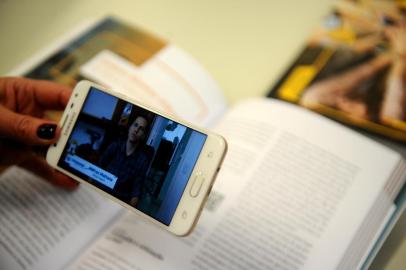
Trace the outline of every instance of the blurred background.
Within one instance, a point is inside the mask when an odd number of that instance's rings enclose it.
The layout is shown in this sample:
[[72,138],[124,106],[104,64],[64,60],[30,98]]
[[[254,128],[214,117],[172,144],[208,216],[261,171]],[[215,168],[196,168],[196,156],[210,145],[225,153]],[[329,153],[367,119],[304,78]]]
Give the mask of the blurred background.
[[0,50],[1,56],[0,71],[2,75],[67,31],[89,18],[98,18],[104,15],[115,15],[172,42],[188,52],[206,68],[225,91],[227,99],[232,102],[248,96],[265,94],[273,81],[275,81],[302,47],[304,41],[312,29],[329,12],[332,0],[285,1],[254,1],[228,0],[186,1],[182,0],[166,1],[158,1],[118,0],[114,1],[78,0],[64,1],[56,0],[0,0]]

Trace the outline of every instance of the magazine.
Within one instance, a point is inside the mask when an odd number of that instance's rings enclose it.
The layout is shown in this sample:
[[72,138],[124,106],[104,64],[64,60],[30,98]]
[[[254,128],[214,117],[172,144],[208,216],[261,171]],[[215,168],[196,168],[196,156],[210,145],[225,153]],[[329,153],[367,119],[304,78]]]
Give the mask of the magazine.
[[315,111],[328,117],[357,128],[361,130],[365,130],[398,143],[392,148],[402,148],[406,139],[406,88],[405,84],[406,58],[406,27],[405,6],[402,1],[378,1],[374,0],[360,1],[341,0],[334,3],[333,11],[324,21],[310,36],[303,50],[281,78],[269,92],[269,96],[296,104]]

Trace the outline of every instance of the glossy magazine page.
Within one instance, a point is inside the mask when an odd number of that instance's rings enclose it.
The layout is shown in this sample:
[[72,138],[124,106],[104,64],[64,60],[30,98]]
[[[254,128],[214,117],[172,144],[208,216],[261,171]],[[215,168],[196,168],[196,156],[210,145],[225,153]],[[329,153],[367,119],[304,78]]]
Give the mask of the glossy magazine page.
[[277,84],[270,91],[269,96],[297,104],[349,125],[360,128],[396,141],[406,142],[406,136],[405,74],[406,68],[406,18],[405,13],[406,7],[403,1],[353,1],[343,0],[336,3],[331,13],[326,17],[324,21],[310,36],[304,49]]

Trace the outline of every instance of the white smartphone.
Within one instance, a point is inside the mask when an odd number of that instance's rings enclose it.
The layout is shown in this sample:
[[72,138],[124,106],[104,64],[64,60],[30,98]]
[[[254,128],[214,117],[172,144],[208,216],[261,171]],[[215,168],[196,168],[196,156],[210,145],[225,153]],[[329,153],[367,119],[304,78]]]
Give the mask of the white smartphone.
[[87,81],[81,81],[76,86],[61,119],[62,132],[59,141],[49,148],[46,157],[48,163],[60,171],[81,182],[88,184],[116,202],[179,236],[187,235],[195,225],[213,184],[227,149],[226,141],[220,136],[187,123],[139,103],[118,93]]

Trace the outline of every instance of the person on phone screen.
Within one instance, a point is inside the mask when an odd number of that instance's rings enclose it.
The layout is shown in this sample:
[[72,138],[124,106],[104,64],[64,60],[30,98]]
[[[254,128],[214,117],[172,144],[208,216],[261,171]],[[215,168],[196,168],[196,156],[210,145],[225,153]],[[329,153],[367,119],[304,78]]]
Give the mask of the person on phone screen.
[[72,91],[69,87],[48,81],[36,80],[14,77],[4,77],[0,79],[0,171],[10,165],[17,165],[26,169],[40,176],[44,179],[56,185],[64,187],[68,189],[74,189],[78,186],[78,182],[50,167],[42,156],[36,153],[35,148],[44,147],[55,143],[58,139],[61,133],[61,129],[56,122],[45,118],[45,110],[63,110],[67,104]]
[[120,199],[131,204],[132,206],[136,206],[140,198],[147,171],[149,167],[153,153],[152,149],[145,145],[145,139],[149,124],[147,119],[142,116],[137,116],[128,129],[128,135],[126,140],[117,141],[110,144],[102,154],[99,160],[98,165],[103,169],[118,177],[113,189],[114,195]]

